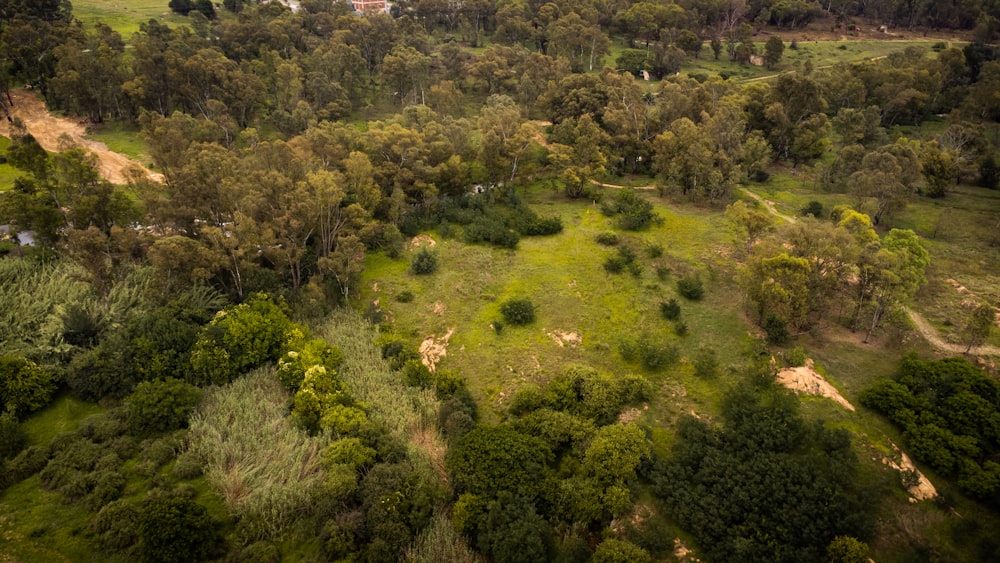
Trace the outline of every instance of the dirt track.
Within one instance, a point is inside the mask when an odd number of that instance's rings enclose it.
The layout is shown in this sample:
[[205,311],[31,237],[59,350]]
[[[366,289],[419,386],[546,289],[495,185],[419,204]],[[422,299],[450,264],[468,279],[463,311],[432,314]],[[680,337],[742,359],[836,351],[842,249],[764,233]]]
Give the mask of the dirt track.
[[[15,105],[11,109],[12,116],[21,119],[28,131],[42,147],[51,152],[58,152],[64,139],[89,151],[97,157],[100,175],[114,184],[125,184],[125,169],[135,166],[145,171],[151,178],[159,178],[158,174],[153,173],[137,162],[124,155],[112,151],[104,144],[85,137],[86,126],[78,120],[57,117],[49,113],[40,97],[33,90],[15,89],[10,92]],[[11,125],[5,120],[0,119],[0,134],[11,137]]]

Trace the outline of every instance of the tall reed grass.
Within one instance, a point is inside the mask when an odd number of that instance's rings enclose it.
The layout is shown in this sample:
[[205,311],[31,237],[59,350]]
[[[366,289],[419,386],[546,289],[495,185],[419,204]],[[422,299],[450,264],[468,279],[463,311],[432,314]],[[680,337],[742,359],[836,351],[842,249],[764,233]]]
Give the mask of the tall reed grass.
[[223,498],[230,512],[238,519],[240,532],[244,541],[276,538],[300,517],[310,516],[323,479],[320,451],[327,441],[321,437],[311,437],[303,430],[293,427],[287,413],[288,394],[277,379],[272,366],[255,370],[225,386],[211,390],[190,421],[190,450],[204,462],[206,476]]

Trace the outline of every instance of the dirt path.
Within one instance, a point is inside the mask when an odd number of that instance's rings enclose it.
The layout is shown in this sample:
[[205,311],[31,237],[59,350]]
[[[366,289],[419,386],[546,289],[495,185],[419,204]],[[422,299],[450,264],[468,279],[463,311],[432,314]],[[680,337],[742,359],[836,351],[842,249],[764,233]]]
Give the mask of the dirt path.
[[[932,327],[921,315],[907,307],[906,312],[923,338],[933,346],[941,350],[958,354],[964,354],[966,351],[966,346],[946,342],[941,337],[937,330]],[[980,346],[972,348],[971,352],[980,355],[985,355],[1000,356],[1000,348],[993,346]]]
[[744,187],[739,188],[747,195],[753,199],[765,205],[769,213],[782,219],[790,223],[796,223],[797,219],[791,216],[782,213],[777,210],[774,202],[766,199]]
[[[85,137],[86,126],[78,120],[57,117],[48,112],[43,102],[35,92],[22,89],[15,89],[10,91],[14,104],[11,109],[12,116],[21,119],[28,131],[45,150],[58,153],[62,139],[67,139],[72,143],[86,149],[97,157],[99,171],[102,177],[115,184],[125,184],[125,171],[131,167],[138,167],[150,177],[158,180],[163,179],[161,175],[151,172],[139,163],[122,154],[111,151],[105,144]],[[0,135],[10,137],[11,133],[10,123],[0,119]]]
[[654,185],[642,186],[625,186],[612,184],[602,183],[595,179],[591,179],[591,184],[603,187],[615,189],[623,189],[646,190],[655,190],[658,188]]

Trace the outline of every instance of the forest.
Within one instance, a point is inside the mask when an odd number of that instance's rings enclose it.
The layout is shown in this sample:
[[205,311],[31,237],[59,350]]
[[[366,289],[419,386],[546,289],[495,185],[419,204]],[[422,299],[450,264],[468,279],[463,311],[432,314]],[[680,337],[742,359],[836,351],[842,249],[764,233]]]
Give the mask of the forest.
[[343,1],[149,0],[120,6],[107,0],[0,0],[0,268],[0,559],[15,561],[410,561],[505,562],[802,561],[992,561],[1000,556],[1000,233],[1000,2],[901,0],[402,0],[366,13]]

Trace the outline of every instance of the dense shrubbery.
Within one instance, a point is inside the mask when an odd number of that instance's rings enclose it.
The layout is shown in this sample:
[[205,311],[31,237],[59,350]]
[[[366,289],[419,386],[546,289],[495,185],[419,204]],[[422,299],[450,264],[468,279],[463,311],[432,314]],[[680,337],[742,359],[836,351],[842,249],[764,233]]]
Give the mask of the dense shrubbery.
[[128,425],[134,434],[147,435],[174,430],[185,427],[191,413],[201,400],[202,396],[201,390],[178,379],[169,378],[162,380],[143,382],[137,385],[134,391],[125,401]]
[[995,460],[1000,451],[1000,383],[962,358],[953,358],[937,361],[923,361],[911,356],[903,360],[896,378],[880,380],[862,394],[861,403],[882,413],[902,429],[906,448],[913,457],[926,463],[942,474],[956,480],[961,489],[972,496],[1000,507],[1000,465]]
[[216,551],[221,539],[217,526],[204,507],[189,499],[177,497],[154,497],[144,502],[136,521],[136,528],[139,539],[139,553],[144,563],[183,563],[201,561],[210,559]]
[[878,498],[856,481],[857,461],[847,432],[808,424],[798,415],[796,399],[784,389],[768,388],[762,392],[743,387],[729,392],[723,402],[723,425],[718,427],[692,417],[682,416],[670,458],[656,460],[649,472],[655,494],[664,501],[672,516],[693,535],[707,559],[723,561],[817,561],[825,559],[827,546],[838,536],[867,537]]
[[629,189],[622,189],[617,191],[614,197],[602,203],[601,212],[610,217],[614,217],[617,226],[622,229],[635,231],[647,228],[662,221],[661,217],[653,211],[653,205],[639,195],[636,191]]
[[678,279],[677,282],[677,289],[679,294],[689,300],[700,300],[704,294],[704,287],[701,278],[696,274],[691,274]]
[[14,417],[19,418],[48,404],[51,395],[57,384],[50,373],[33,362],[24,358],[9,355],[5,355],[0,358],[0,413],[8,413]]

